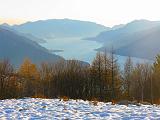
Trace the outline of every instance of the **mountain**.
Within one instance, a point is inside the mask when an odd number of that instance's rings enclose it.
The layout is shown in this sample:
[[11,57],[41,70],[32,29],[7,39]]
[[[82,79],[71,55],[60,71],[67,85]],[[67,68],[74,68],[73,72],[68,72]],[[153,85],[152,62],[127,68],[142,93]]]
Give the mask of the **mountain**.
[[126,26],[121,27],[118,29],[108,31],[100,33],[99,35],[94,38],[88,38],[91,40],[97,41],[102,43],[103,45],[104,46],[96,50],[105,50],[103,49],[109,50],[113,46],[116,51],[116,53],[120,55],[136,57],[141,58],[150,59],[154,59],[155,55],[159,53],[160,53],[160,50],[158,45],[160,44],[160,22],[158,21],[157,21],[138,20],[134,21],[125,25]]
[[157,54],[160,54],[160,26],[158,27],[156,27],[151,29],[136,33],[129,37],[135,38],[134,39],[134,41],[132,43],[120,48],[116,50],[116,53],[122,55],[127,56],[131,56],[135,57],[148,59],[153,60]]
[[21,64],[24,59],[25,58],[29,58],[35,63],[39,63],[43,61],[50,61],[55,62],[59,60],[64,59],[62,57],[52,54],[46,49],[42,47],[35,42],[23,36],[21,36],[13,32],[8,30],[9,29],[0,28],[0,59],[8,59],[13,63],[16,65],[17,65]]
[[104,47],[109,48],[107,47],[115,46],[113,47],[117,49],[119,48],[127,45],[128,44],[133,43],[131,42],[135,41],[135,37],[140,37],[141,37],[141,33],[138,35],[140,36],[134,36],[134,34],[138,32],[142,32],[145,30],[153,28],[157,26],[160,26],[160,22],[158,21],[154,21],[154,22],[146,20],[137,20],[133,21],[127,24],[122,27],[121,27],[118,29],[106,31],[101,33],[95,37],[91,38],[89,38],[87,39],[97,41],[103,43]]
[[49,20],[41,20],[33,22],[28,22],[20,25],[16,25],[11,28],[13,28],[18,31],[20,32],[32,34],[37,37],[39,38],[46,39],[58,38],[75,37],[82,37],[80,38],[86,37],[90,37],[98,35],[100,32],[105,31],[111,29],[109,28],[92,22],[84,21],[75,20],[67,19],[51,19]]

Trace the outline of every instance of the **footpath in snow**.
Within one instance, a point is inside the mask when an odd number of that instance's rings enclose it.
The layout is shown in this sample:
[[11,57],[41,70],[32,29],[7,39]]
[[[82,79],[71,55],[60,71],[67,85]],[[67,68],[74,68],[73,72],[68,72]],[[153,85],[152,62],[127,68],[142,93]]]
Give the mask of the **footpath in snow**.
[[32,120],[37,119],[48,120],[53,119],[51,120],[62,119],[75,119],[73,120],[83,119],[87,120],[94,119],[98,120],[102,119],[107,120],[113,120],[111,119],[117,120],[121,120],[119,119],[126,120],[130,119],[134,120],[138,120],[147,119],[145,120],[152,119],[158,119],[160,120],[160,106],[150,105],[143,105],[139,106],[131,105],[127,106],[123,105],[111,105],[111,103],[107,103],[99,102],[96,107],[88,101],[78,100],[79,101],[74,100],[64,101],[59,101],[59,99],[48,99],[28,98],[26,99],[14,99],[0,100],[0,120],[3,119],[11,120],[24,119],[30,119]]

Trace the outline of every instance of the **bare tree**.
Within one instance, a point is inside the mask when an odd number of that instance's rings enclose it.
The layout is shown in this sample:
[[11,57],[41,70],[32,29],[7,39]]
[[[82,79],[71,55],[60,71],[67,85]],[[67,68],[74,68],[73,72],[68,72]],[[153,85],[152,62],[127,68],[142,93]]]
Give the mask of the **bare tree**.
[[13,74],[13,68],[11,64],[10,64],[8,60],[4,60],[0,62],[0,97],[1,99],[5,98],[6,90],[7,92],[7,87],[9,83],[9,81]]
[[125,63],[124,67],[124,71],[123,75],[124,79],[124,88],[127,92],[127,96],[129,100],[130,98],[130,90],[132,79],[133,67],[133,63],[130,57],[128,57]]
[[118,84],[116,82],[118,81],[119,77],[119,70],[116,57],[115,56],[115,49],[114,51],[113,46],[111,50],[110,63],[111,77],[111,82],[112,80],[111,84],[112,92],[112,99],[113,101],[116,97],[116,89],[120,89],[119,88],[116,84]]
[[143,103],[144,99],[144,93],[145,83],[150,81],[150,70],[151,68],[149,64],[147,63],[143,63],[145,64],[137,64],[137,65],[134,71],[135,73],[135,79],[137,79],[138,85],[140,87],[141,95],[141,100]]

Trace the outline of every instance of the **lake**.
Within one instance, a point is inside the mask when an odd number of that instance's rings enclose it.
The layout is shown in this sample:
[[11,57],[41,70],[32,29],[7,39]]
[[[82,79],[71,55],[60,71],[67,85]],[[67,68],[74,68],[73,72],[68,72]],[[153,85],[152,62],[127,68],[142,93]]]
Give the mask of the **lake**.
[[[61,51],[59,52],[55,52],[53,53],[59,55],[67,59],[75,59],[85,61],[89,63],[91,63],[96,55],[97,52],[93,49],[96,49],[102,47],[102,44],[98,42],[94,41],[84,40],[81,39],[83,38],[59,38],[55,39],[44,39],[48,42],[41,44],[41,45],[46,48],[53,51]],[[127,57],[126,56],[122,56],[118,55],[116,57],[121,68],[122,68],[125,62]],[[135,64],[137,63],[150,62],[150,61],[143,59],[132,57],[132,59]]]
[[59,55],[65,58],[66,59],[76,59],[85,61],[90,63],[93,59],[95,56],[97,52],[93,49],[96,49],[102,46],[102,44],[95,41],[82,40],[81,38],[59,38],[55,39],[44,39],[48,42],[46,43],[40,44],[44,47],[50,50],[63,50],[63,52],[55,52],[55,54]]

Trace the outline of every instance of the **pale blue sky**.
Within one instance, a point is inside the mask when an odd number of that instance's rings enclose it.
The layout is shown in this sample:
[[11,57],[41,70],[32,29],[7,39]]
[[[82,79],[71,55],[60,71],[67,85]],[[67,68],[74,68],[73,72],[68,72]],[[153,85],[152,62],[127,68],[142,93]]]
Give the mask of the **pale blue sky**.
[[99,23],[108,26],[112,26],[117,24],[126,23],[136,19],[141,19],[156,20],[160,20],[160,0],[0,0],[0,23],[7,22],[11,24],[16,23],[20,23],[26,21],[32,21],[44,19],[66,18],[82,20],[91,21]]

